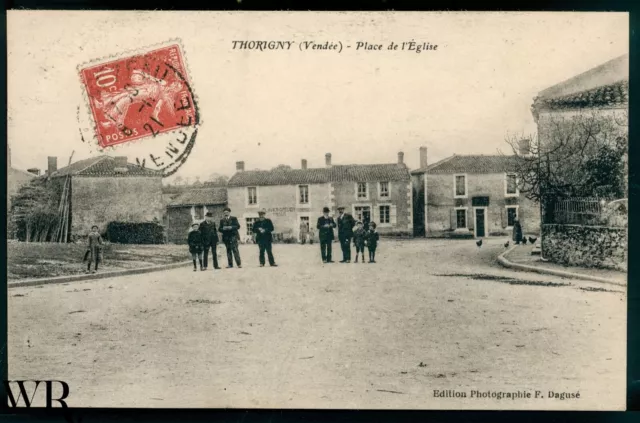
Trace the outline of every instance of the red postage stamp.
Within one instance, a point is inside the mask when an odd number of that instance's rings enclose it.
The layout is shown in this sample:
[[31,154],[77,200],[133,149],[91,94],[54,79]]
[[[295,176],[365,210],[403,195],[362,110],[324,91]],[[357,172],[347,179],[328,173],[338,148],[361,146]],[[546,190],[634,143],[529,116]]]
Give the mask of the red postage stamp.
[[197,124],[197,111],[186,71],[183,54],[180,45],[176,43],[167,45],[151,51],[96,64],[80,69],[80,75],[87,93],[89,105],[94,122],[99,145],[104,148],[147,137],[155,137],[160,134],[180,130]]

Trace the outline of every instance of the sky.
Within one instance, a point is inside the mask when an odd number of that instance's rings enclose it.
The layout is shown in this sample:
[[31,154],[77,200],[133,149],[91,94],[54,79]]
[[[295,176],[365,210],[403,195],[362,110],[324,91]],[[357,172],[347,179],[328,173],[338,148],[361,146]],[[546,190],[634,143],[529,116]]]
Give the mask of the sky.
[[[233,175],[236,161],[244,160],[246,169],[268,169],[282,163],[299,169],[301,159],[308,159],[308,167],[323,167],[325,153],[331,153],[334,164],[396,162],[399,150],[405,152],[405,161],[411,169],[419,167],[419,146],[427,146],[429,164],[453,154],[494,154],[499,150],[510,151],[504,139],[509,134],[530,134],[536,131],[530,107],[537,92],[628,52],[629,27],[627,13],[575,13],[561,12],[507,13],[446,13],[402,12],[372,13],[262,12],[172,12],[8,11],[8,132],[13,166],[20,169],[35,167],[46,169],[46,156],[57,156],[59,163],[66,162],[72,151],[76,160],[101,154],[96,145],[80,140],[78,113],[86,113],[77,66],[88,61],[178,38],[184,49],[189,74],[203,120],[193,152],[176,176],[206,180],[213,173]],[[300,51],[296,46],[303,41],[383,44],[383,51]],[[294,48],[288,51],[233,51],[233,40],[296,41]],[[388,44],[411,41],[439,45],[436,51],[386,51]],[[110,155],[128,155],[149,148],[152,138],[109,151]]]

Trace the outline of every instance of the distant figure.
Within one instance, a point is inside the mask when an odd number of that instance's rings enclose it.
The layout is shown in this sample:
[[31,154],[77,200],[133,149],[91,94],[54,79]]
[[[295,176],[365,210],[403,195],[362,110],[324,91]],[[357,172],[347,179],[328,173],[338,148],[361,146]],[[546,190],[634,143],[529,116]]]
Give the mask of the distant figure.
[[307,224],[309,229],[308,237],[309,241],[309,245],[310,243],[312,246],[313,242],[314,244],[315,232],[312,227],[309,226],[309,224]]
[[[84,260],[88,261],[86,273],[96,273],[98,269],[98,264],[101,260],[101,257],[103,241],[99,232],[99,227],[95,225],[91,227],[91,231],[88,235],[88,248],[85,254]],[[91,265],[93,262],[95,265],[94,269],[95,270],[91,271]]]
[[379,235],[376,229],[377,227],[376,222],[369,222],[369,229],[366,234],[366,241],[369,253],[369,263],[375,263],[375,255],[377,247],[379,240]]
[[522,227],[519,221],[520,220],[516,218],[514,221],[513,230],[513,240],[517,245],[521,243],[523,236]]
[[332,243],[334,239],[334,233],[333,228],[337,227],[334,219],[329,214],[329,207],[323,207],[323,216],[319,217],[316,226],[319,231],[319,238],[321,249],[321,254],[323,263],[333,263],[332,256]]
[[338,235],[342,250],[343,256],[343,260],[339,263],[350,263],[351,259],[351,240],[353,236],[353,228],[355,224],[355,221],[351,214],[344,212],[345,208],[342,206],[337,208],[339,214],[337,219]]
[[240,225],[237,218],[230,215],[231,209],[227,207],[224,210],[224,216],[219,225],[219,230],[222,234],[222,240],[225,245],[227,254],[228,264],[227,268],[233,268],[233,259],[234,257],[238,268],[241,268],[241,261],[238,246]]
[[301,220],[300,227],[300,241],[303,246],[306,242],[309,231],[309,225],[307,221]]
[[199,223],[193,223],[190,230],[188,237],[188,241],[189,251],[191,254],[193,262],[193,272],[197,271],[197,264],[196,260],[198,260],[200,266],[200,270],[203,271],[205,270],[203,266],[203,245],[204,245],[202,233],[199,230]]
[[360,253],[362,257],[362,263],[365,263],[364,252],[365,247],[365,243],[367,232],[364,228],[363,223],[357,220],[355,229],[353,232],[353,237],[354,243],[356,250],[356,254],[355,263],[358,263],[358,260]]
[[263,209],[258,212],[259,216],[258,220],[254,222],[252,230],[256,235],[256,240],[259,246],[259,258],[260,266],[264,268],[265,262],[265,250],[267,254],[270,266],[277,267],[272,252],[272,232],[274,231],[274,227],[272,221],[265,217],[267,211]]
[[219,241],[216,225],[213,219],[213,215],[211,212],[207,212],[205,216],[205,221],[200,224],[199,229],[202,235],[203,241],[203,266],[206,271],[208,267],[208,259],[209,251],[211,248],[214,269],[220,269],[218,262],[217,251],[217,244]]

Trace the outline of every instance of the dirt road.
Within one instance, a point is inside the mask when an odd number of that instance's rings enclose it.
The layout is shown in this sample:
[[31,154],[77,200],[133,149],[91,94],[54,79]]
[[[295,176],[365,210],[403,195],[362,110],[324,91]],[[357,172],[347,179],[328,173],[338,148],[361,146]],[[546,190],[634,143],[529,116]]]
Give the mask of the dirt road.
[[[489,241],[479,250],[472,241],[383,241],[375,264],[320,264],[318,246],[274,245],[278,268],[258,268],[256,246],[242,246],[244,268],[193,273],[189,268],[112,279],[9,290],[9,372],[12,379],[63,379],[71,385],[70,406],[101,407],[393,408],[607,409],[625,407],[626,299],[623,288],[510,271],[491,263],[503,249],[501,240]],[[487,392],[541,391],[544,398],[503,399],[470,397],[472,390]],[[549,399],[549,391],[580,393],[580,399]],[[467,398],[449,398],[463,392]],[[445,396],[433,396],[436,389]]]

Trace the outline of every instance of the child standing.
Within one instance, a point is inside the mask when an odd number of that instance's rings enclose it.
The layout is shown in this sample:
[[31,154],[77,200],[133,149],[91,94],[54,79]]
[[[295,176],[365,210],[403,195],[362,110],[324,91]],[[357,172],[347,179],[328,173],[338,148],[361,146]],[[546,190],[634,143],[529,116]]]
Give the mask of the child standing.
[[[98,226],[95,225],[91,227],[91,231],[88,236],[88,249],[85,255],[85,260],[88,260],[87,268],[86,273],[96,273],[98,269],[98,264],[100,260],[101,249],[103,244],[102,239],[100,235]],[[91,271],[91,266],[92,262],[96,264],[93,271]]]
[[357,263],[360,252],[362,257],[362,263],[365,263],[364,253],[365,243],[367,233],[365,230],[361,221],[357,221],[356,226],[353,232],[353,236],[354,244],[356,248],[356,256],[355,263]]
[[200,266],[200,270],[204,272],[203,261],[203,248],[204,244],[202,234],[199,230],[199,223],[193,223],[190,231],[188,236],[188,240],[189,252],[191,253],[193,261],[193,272],[197,271],[197,265],[196,258],[198,261]]
[[375,263],[375,253],[377,248],[377,244],[379,240],[379,235],[376,230],[377,225],[373,222],[370,222],[369,227],[370,228],[366,235],[367,244],[369,252],[369,263]]

